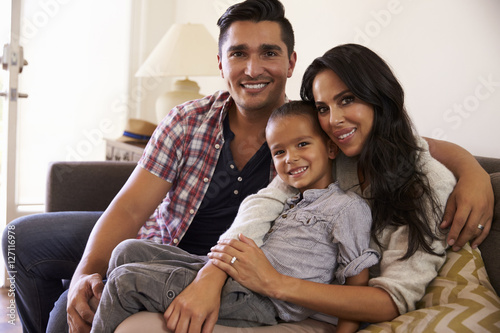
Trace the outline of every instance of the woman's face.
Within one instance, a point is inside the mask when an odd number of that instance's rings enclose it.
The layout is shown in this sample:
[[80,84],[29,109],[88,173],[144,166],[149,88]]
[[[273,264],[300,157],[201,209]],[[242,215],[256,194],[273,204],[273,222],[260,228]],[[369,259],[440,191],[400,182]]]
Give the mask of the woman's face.
[[365,143],[373,127],[374,115],[373,107],[369,104],[357,98],[332,70],[324,70],[317,74],[313,82],[313,93],[320,123],[323,129],[346,156],[356,156],[360,154]]

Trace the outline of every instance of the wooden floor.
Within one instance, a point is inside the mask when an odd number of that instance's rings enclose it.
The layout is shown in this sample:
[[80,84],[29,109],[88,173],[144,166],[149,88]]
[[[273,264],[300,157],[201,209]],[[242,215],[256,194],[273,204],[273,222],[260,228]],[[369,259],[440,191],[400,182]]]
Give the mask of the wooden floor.
[[18,318],[17,309],[12,309],[11,305],[15,298],[9,296],[9,288],[0,288],[0,333],[22,333],[22,327]]

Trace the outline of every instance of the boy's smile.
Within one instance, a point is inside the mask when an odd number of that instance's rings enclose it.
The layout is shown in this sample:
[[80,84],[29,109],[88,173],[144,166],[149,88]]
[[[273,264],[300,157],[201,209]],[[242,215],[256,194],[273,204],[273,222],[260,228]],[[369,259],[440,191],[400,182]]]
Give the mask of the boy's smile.
[[322,133],[318,133],[308,116],[298,115],[289,115],[272,121],[268,126],[266,133],[266,137],[273,159],[277,172],[284,182],[298,189],[302,192],[308,189],[320,189],[328,187],[329,184],[333,182],[331,161],[335,156],[335,152],[332,152],[333,143],[329,140]]

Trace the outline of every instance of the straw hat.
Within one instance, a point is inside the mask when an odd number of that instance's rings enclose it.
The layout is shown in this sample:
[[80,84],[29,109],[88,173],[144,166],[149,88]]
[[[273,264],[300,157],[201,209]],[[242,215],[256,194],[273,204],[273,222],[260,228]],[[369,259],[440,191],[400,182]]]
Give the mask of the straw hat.
[[122,142],[134,144],[144,144],[148,142],[157,126],[150,122],[140,119],[130,118],[127,122],[123,135],[116,140]]

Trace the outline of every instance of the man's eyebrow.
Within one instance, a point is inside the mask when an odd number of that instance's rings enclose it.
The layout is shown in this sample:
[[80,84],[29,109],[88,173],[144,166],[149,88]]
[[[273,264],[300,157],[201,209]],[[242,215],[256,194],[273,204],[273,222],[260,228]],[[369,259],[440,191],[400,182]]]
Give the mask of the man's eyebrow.
[[[261,50],[267,51],[269,50],[282,51],[282,49],[279,45],[275,44],[261,44],[260,47]],[[249,49],[248,45],[246,44],[240,44],[236,45],[233,45],[229,46],[227,50],[228,52],[237,51],[241,51]]]
[[273,50],[282,51],[282,49],[279,45],[275,44],[263,44],[259,47],[263,50]]
[[239,51],[248,49],[248,45],[244,44],[240,44],[236,45],[232,45],[228,47],[227,51]]

